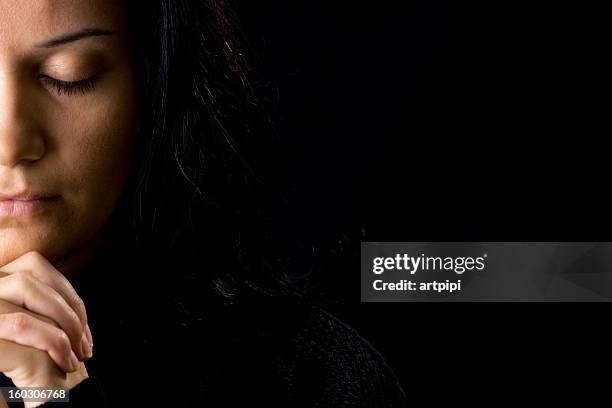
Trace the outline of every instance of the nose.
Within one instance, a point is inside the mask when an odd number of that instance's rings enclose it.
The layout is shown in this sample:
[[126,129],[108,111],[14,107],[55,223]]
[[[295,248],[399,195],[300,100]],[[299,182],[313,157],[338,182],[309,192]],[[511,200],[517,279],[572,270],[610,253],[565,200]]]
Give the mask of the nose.
[[9,168],[39,160],[45,153],[45,142],[37,126],[38,121],[34,112],[35,104],[32,98],[33,94],[28,88],[28,84],[24,84],[19,75],[0,69],[0,167],[4,166]]

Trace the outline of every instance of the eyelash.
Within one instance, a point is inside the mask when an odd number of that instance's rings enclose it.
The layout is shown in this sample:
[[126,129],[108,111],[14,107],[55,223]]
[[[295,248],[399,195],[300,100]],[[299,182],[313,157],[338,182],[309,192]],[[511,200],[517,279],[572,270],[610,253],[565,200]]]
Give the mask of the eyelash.
[[56,79],[46,75],[41,75],[40,77],[42,81],[48,85],[59,95],[64,94],[68,96],[72,96],[78,94],[84,95],[95,90],[97,75],[94,75],[88,78],[76,81],[65,81]]

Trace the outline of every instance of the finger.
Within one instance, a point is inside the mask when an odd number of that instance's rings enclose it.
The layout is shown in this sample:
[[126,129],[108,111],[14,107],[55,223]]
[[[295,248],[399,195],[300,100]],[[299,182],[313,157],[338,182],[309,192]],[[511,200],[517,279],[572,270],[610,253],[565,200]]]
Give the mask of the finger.
[[88,322],[85,304],[66,277],[62,274],[38,252],[29,252],[10,263],[0,267],[0,271],[10,274],[16,273],[21,270],[30,270],[37,279],[56,290],[72,308],[78,316],[85,330]]
[[14,304],[0,299],[0,310],[2,314],[7,313],[25,313],[46,323],[59,328],[56,322],[51,319],[47,317],[20,307]]
[[69,339],[65,332],[51,325],[45,323],[37,319],[26,313],[17,313],[0,314],[0,339],[11,341],[18,344],[35,348],[42,351],[46,351],[54,362],[65,372],[72,372],[77,370],[79,362],[71,347]]
[[30,370],[30,365],[33,361],[29,354],[28,347],[26,346],[20,345],[12,341],[0,339],[0,372],[6,374],[10,379],[10,375],[17,370]]
[[86,325],[86,334],[90,351],[90,358],[93,351],[93,340],[92,333],[89,326],[90,325]]
[[0,280],[0,299],[7,301],[31,311],[51,318],[69,337],[72,347],[82,359],[88,358],[88,352],[83,350],[82,342],[87,341],[85,332],[79,318],[63,297],[52,288],[44,284],[34,277],[31,272],[25,270],[5,277]]
[[[0,371],[8,375],[15,370],[29,370],[33,367],[39,367],[40,361],[32,361],[32,353],[33,347],[21,345],[11,341],[4,340],[0,338]],[[25,313],[51,326],[58,327],[56,323],[51,319],[47,317],[22,308],[12,303],[0,300],[0,310],[2,314],[11,313]],[[43,353],[52,361],[48,353],[43,350],[36,349],[36,352]]]
[[[0,372],[10,379],[17,388],[30,387],[51,386],[54,384],[60,384],[62,379],[75,374],[85,366],[81,364],[78,370],[73,373],[66,373],[51,359],[48,353],[28,346],[21,345],[11,341],[0,339]],[[53,378],[58,378],[60,382],[49,381]]]

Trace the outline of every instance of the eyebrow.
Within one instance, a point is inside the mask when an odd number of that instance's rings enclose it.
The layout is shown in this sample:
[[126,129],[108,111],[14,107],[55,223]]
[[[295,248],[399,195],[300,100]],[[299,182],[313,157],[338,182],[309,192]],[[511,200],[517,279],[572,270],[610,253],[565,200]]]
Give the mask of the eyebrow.
[[116,33],[110,30],[95,28],[87,28],[78,31],[65,34],[45,41],[36,45],[36,47],[41,48],[50,48],[54,47],[79,40],[85,38],[89,37],[111,35]]

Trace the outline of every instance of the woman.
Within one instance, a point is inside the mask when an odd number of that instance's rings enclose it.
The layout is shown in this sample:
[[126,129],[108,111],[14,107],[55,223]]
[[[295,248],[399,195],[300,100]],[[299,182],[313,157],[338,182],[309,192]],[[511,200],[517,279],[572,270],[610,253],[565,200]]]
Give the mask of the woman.
[[172,406],[229,406],[261,403],[286,406],[402,406],[404,394],[382,357],[351,328],[305,299],[302,285],[279,259],[285,244],[273,225],[274,190],[261,181],[245,151],[261,157],[265,149],[265,117],[249,80],[249,69],[226,2],[218,0],[160,0],[141,4],[116,0],[3,0],[0,4],[0,368],[5,386],[69,388],[71,403],[47,402],[43,406],[129,406],[166,403]]

